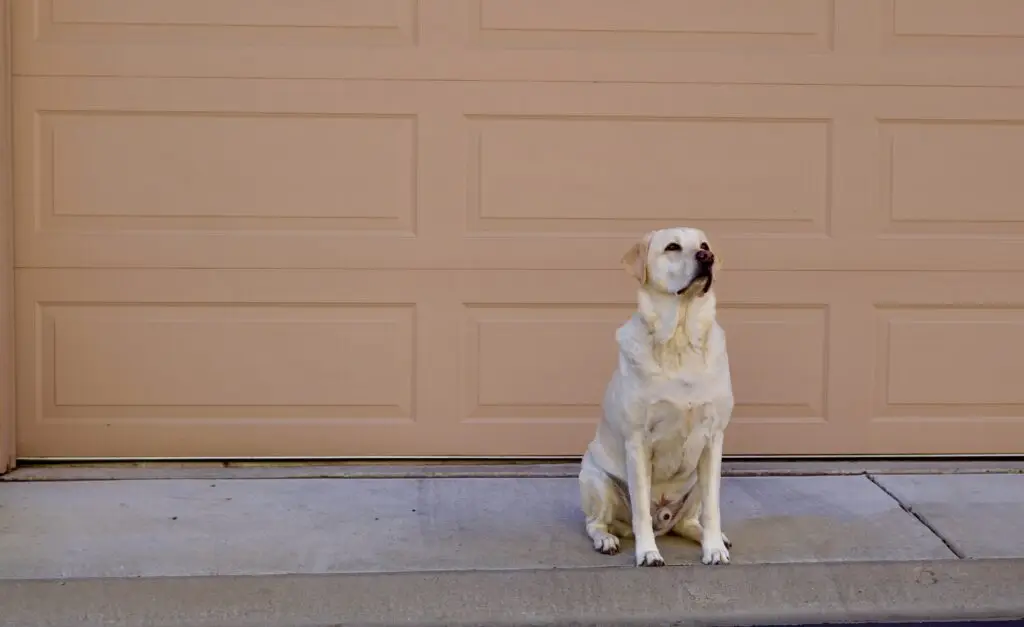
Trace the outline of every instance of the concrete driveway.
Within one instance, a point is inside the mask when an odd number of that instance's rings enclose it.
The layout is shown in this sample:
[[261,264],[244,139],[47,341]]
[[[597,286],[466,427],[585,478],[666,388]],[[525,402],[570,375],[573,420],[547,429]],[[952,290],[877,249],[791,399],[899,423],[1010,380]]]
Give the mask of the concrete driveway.
[[516,467],[460,473],[427,469],[183,468],[175,470],[31,469],[14,472],[0,486],[0,625],[54,625],[73,616],[77,625],[578,624],[649,624],[700,617],[717,622],[821,622],[824,618],[1002,618],[1024,609],[1024,475],[1007,472],[961,473],[748,474],[724,479],[722,517],[734,545],[732,566],[700,566],[698,546],[677,538],[659,539],[669,569],[634,569],[629,541],[620,555],[609,557],[594,552],[583,531],[573,466]]

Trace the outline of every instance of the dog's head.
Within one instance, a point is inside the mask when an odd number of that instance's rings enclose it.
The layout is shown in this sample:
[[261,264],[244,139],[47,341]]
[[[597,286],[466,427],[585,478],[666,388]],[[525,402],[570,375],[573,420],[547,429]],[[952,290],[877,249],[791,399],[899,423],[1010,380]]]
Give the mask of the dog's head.
[[700,228],[678,227],[651,231],[629,249],[622,259],[623,266],[644,286],[664,293],[695,297],[707,294],[713,282],[716,259],[705,234]]

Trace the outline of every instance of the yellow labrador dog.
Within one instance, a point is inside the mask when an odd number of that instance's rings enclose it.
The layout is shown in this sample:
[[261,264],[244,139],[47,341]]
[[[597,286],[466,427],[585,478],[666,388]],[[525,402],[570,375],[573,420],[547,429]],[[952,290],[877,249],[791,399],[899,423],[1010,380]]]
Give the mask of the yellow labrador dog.
[[730,542],[721,529],[720,506],[721,465],[724,435],[734,404],[725,333],[716,320],[716,298],[712,288],[716,259],[703,232],[695,228],[670,228],[647,233],[621,260],[638,282],[638,311],[617,330],[618,365],[605,391],[603,416],[583,458],[579,481],[587,532],[598,552],[616,554],[622,537],[635,536],[635,557],[637,566],[664,566],[655,538],[670,531],[701,544],[703,564],[728,564]]

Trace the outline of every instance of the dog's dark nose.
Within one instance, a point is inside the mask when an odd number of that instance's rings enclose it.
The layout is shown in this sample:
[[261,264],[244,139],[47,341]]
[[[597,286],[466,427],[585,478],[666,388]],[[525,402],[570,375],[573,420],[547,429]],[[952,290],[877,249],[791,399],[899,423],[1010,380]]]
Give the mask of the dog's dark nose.
[[710,251],[701,249],[696,252],[695,257],[697,262],[703,265],[712,265],[715,259],[714,254]]

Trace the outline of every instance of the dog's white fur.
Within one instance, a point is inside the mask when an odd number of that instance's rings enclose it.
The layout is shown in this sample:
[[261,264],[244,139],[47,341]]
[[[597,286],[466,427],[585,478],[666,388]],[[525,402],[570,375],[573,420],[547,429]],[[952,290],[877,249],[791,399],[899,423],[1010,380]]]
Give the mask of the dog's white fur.
[[620,537],[635,536],[635,557],[637,566],[659,566],[665,564],[654,538],[670,531],[701,544],[703,564],[728,564],[730,543],[721,528],[720,505],[721,466],[724,432],[731,418],[734,403],[725,334],[717,321],[713,277],[702,276],[697,251],[710,248],[703,230],[682,227],[652,231],[628,251],[621,261],[639,282],[637,312],[615,332],[619,351],[618,366],[605,390],[603,416],[583,458],[579,481],[587,531],[597,551],[613,555],[619,550]]

